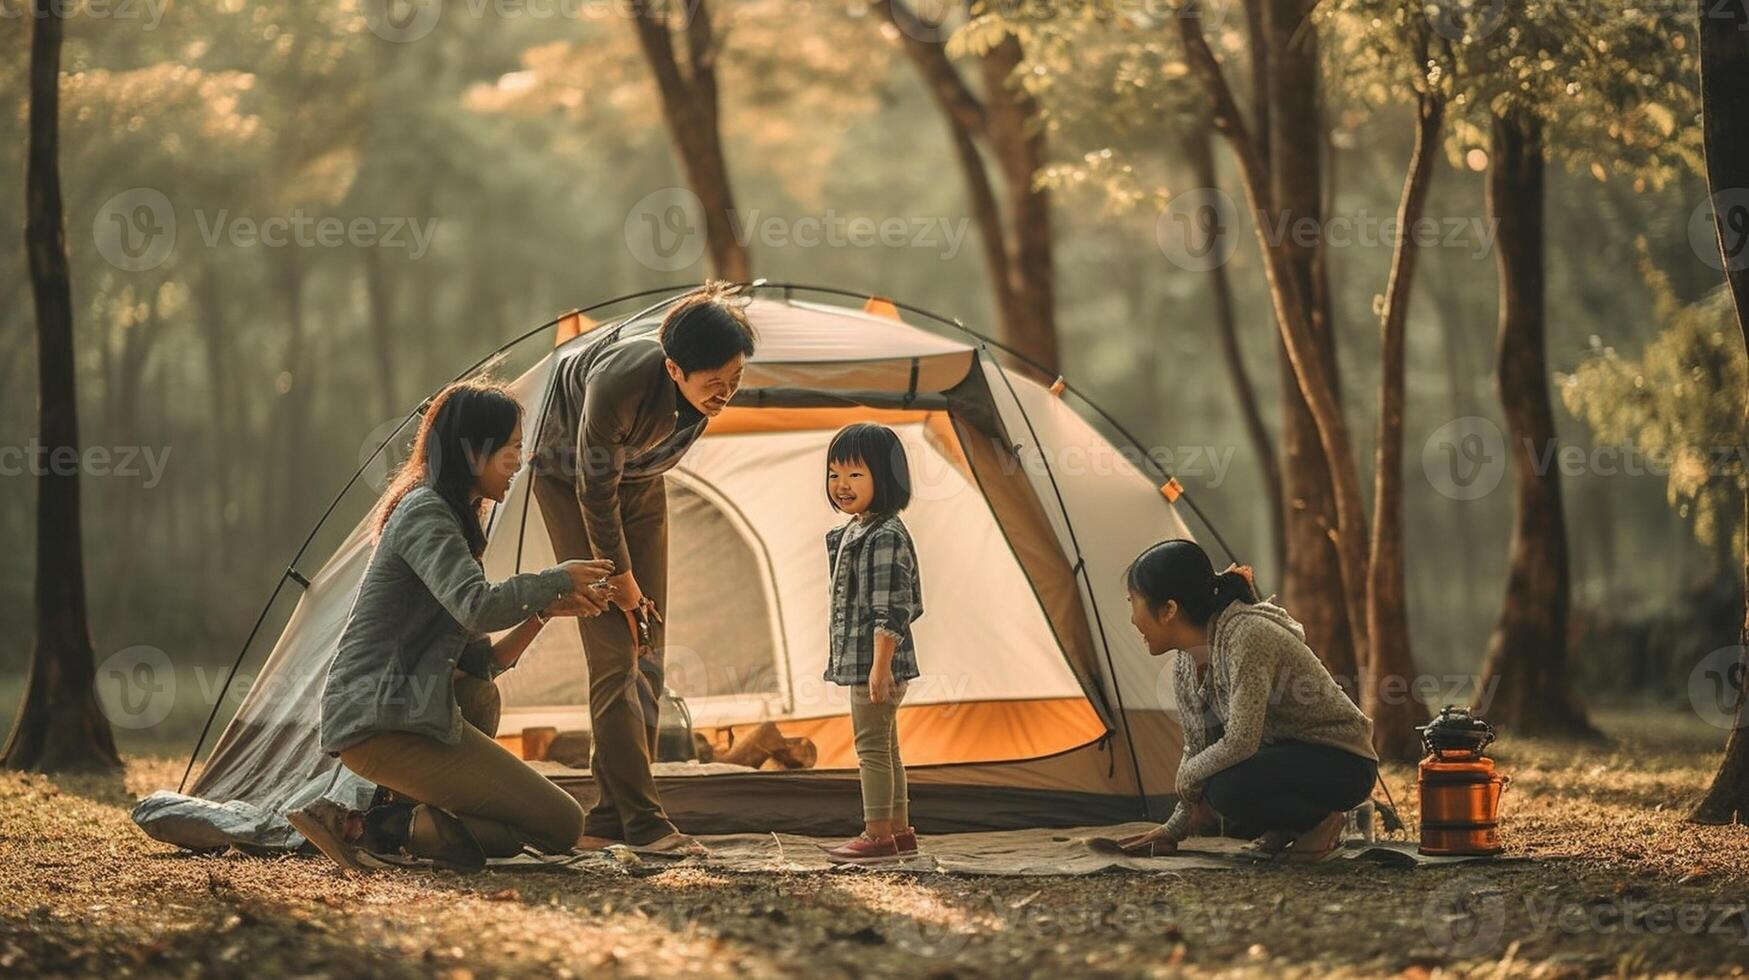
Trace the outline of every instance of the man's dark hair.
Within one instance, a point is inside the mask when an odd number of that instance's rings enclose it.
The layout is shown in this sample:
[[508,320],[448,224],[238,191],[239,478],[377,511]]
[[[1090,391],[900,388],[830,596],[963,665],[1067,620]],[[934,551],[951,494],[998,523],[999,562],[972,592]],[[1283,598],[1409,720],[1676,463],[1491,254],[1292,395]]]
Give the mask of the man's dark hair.
[[[828,450],[828,466],[859,462],[868,467],[875,491],[868,510],[874,515],[896,514],[909,505],[913,493],[908,460],[903,444],[892,429],[876,423],[854,423],[840,430],[833,439]],[[828,502],[837,510],[838,506],[827,487]]]
[[678,301],[663,319],[659,338],[667,356],[687,375],[699,370],[713,370],[726,364],[739,354],[751,357],[755,351],[756,337],[736,299],[737,287],[727,283],[711,281]]

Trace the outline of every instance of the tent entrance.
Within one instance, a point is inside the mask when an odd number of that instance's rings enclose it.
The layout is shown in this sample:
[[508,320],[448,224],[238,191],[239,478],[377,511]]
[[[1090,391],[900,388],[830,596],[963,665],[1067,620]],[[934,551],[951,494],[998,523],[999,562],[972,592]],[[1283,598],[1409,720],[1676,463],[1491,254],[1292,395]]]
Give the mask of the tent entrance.
[[[899,716],[907,765],[1010,762],[1052,756],[1102,738],[1108,731],[1071,668],[995,513],[970,469],[949,412],[941,408],[799,407],[731,407],[667,479],[670,525],[666,660],[668,686],[685,699],[695,728],[720,743],[770,721],[788,736],[812,739],[821,769],[853,768],[855,761],[846,690],[822,679],[827,656],[829,566],[823,534],[844,520],[823,497],[824,459],[833,432],[852,421],[878,420],[893,427],[905,444],[913,475],[913,503],[904,516],[920,549],[925,614],[916,627],[923,676],[912,682]],[[526,727],[588,728],[587,665],[578,631],[567,622],[542,633],[517,669],[498,678],[506,701],[502,730],[510,741]],[[525,493],[511,500],[536,512],[499,525],[521,530],[517,571],[543,567],[553,561],[538,500]]]

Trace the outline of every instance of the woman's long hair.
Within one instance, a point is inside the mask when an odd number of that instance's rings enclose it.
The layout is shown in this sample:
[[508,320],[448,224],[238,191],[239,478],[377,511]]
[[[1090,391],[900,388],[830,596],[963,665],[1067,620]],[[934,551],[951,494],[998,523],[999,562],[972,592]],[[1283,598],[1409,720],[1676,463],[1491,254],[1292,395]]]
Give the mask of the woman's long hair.
[[407,493],[422,485],[435,489],[456,514],[475,559],[481,558],[486,544],[479,507],[472,497],[477,476],[487,459],[510,442],[521,420],[521,406],[511,392],[501,384],[481,381],[461,381],[445,387],[427,404],[410,454],[379,501],[373,517],[373,534],[379,538],[390,516]]
[[1185,539],[1170,539],[1149,547],[1130,564],[1125,576],[1128,589],[1145,600],[1150,610],[1156,612],[1169,601],[1176,601],[1190,624],[1203,627],[1235,600],[1253,604],[1258,599],[1249,582],[1237,570],[1216,574],[1205,551],[1195,542]]

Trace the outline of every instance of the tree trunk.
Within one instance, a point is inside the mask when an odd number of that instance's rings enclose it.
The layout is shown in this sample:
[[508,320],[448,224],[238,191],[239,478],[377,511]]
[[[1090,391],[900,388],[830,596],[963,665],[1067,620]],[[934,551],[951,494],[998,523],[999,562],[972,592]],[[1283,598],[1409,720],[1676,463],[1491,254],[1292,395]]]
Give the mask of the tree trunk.
[[1270,78],[1270,37],[1268,29],[1268,0],[1244,0],[1250,63],[1251,126],[1260,156],[1266,160],[1270,159],[1270,134],[1272,130]]
[[[1265,41],[1270,130],[1263,144],[1276,208],[1266,216],[1274,249],[1281,253],[1306,305],[1306,328],[1338,405],[1341,399],[1327,272],[1323,262],[1324,146],[1319,95],[1320,67],[1316,32],[1308,26],[1310,0],[1261,0]],[[1282,593],[1284,603],[1305,626],[1308,642],[1350,694],[1358,699],[1363,651],[1357,644],[1343,598],[1340,562],[1332,537],[1337,521],[1334,487],[1316,421],[1288,356],[1281,350],[1282,460],[1286,541]],[[1303,245],[1294,229],[1302,222],[1313,231],[1313,241]]]
[[54,465],[54,458],[78,451],[72,300],[58,162],[58,88],[64,23],[60,8],[47,0],[34,0],[32,14],[25,239],[38,331],[40,441],[48,464],[38,478],[34,641],[25,697],[0,758],[6,767],[38,771],[101,771],[121,768],[110,725],[97,702],[95,656],[88,630],[80,521],[80,484],[76,466]]
[[[1749,227],[1749,207],[1741,198],[1749,184],[1749,12],[1741,5],[1722,5],[1700,0],[1701,94],[1708,185],[1717,207],[1729,207],[1731,213],[1717,215],[1720,248],[1739,329],[1749,348],[1749,239],[1742,230]],[[1743,566],[1746,617],[1739,636],[1739,649],[1735,669],[1736,706],[1733,726],[1727,737],[1724,757],[1708,792],[1689,819],[1703,823],[1741,822],[1749,812],[1749,718],[1745,689],[1749,686],[1749,553],[1746,549]],[[1749,498],[1746,494],[1742,528],[1749,542]],[[1749,431],[1749,398],[1745,398],[1745,431]],[[1716,196],[1735,192],[1735,201]]]
[[[945,29],[925,22],[902,0],[876,0],[874,5],[898,32],[903,48],[944,115],[967,189],[970,212],[978,227],[1003,342],[1053,372],[1060,370],[1060,355],[1055,317],[1054,247],[1048,191],[1034,187],[1032,180],[1047,158],[1040,108],[1031,96],[1011,82],[1025,54],[1018,39],[1010,34],[979,58],[984,101],[978,99],[946,54]],[[982,152],[988,151],[1002,177],[1004,212]]]
[[1418,99],[1415,141],[1398,209],[1397,224],[1399,231],[1381,319],[1381,382],[1371,548],[1368,570],[1367,627],[1371,645],[1368,670],[1362,681],[1362,708],[1374,721],[1374,745],[1382,758],[1414,761],[1419,748],[1415,727],[1427,721],[1427,713],[1414,688],[1404,568],[1404,510],[1403,442],[1406,393],[1406,326],[1419,252],[1418,237],[1410,232],[1422,218],[1439,150],[1445,104],[1439,91],[1423,91]]
[[1500,300],[1497,367],[1501,398],[1509,429],[1507,455],[1514,467],[1516,504],[1506,588],[1497,624],[1489,642],[1473,705],[1496,724],[1519,732],[1585,734],[1591,730],[1569,682],[1567,663],[1570,569],[1559,477],[1551,455],[1557,451],[1545,353],[1544,206],[1544,156],[1540,122],[1527,114],[1495,118],[1487,186],[1487,214],[1496,223]]
[[1009,259],[1000,206],[973,133],[948,113],[946,119],[967,191],[968,203],[978,231],[1004,342],[1015,340],[1014,332],[1008,325],[1021,322],[1025,314],[1018,297],[1010,285]]
[[[1280,576],[1285,569],[1286,534],[1283,509],[1284,493],[1280,463],[1242,352],[1231,284],[1225,264],[1217,264],[1210,272],[1210,289],[1223,356],[1253,454],[1261,467],[1269,509],[1272,553],[1275,573]],[[1214,189],[1219,186],[1209,134],[1200,130],[1186,141],[1185,152],[1198,187]]]
[[[1336,391],[1334,373],[1314,330],[1306,293],[1286,251],[1278,246],[1269,230],[1282,219],[1265,166],[1239,112],[1235,98],[1204,35],[1195,4],[1182,9],[1179,24],[1190,67],[1213,102],[1211,120],[1232,147],[1250,207],[1259,220],[1254,222],[1277,323],[1297,387],[1311,412],[1334,494],[1336,521],[1330,537],[1337,553],[1340,587],[1336,597],[1347,617],[1352,643],[1349,654],[1371,649],[1366,641],[1365,591],[1368,554],[1368,527],[1352,444]],[[1296,614],[1306,615],[1315,610],[1295,610]]]
[[646,0],[632,0],[633,22],[644,54],[657,82],[664,121],[690,187],[702,205],[707,248],[716,277],[742,283],[752,278],[750,255],[736,234],[734,223],[735,203],[720,131],[720,105],[715,67],[720,48],[714,36],[707,0],[691,0],[685,29],[687,62],[684,72],[676,56],[667,15],[667,5]]
[[[1326,270],[1320,259],[1323,242],[1323,143],[1318,95],[1319,67],[1315,32],[1304,28],[1308,7],[1306,0],[1261,0],[1270,127],[1259,148],[1266,165],[1276,209],[1267,216],[1272,248],[1281,253],[1306,307],[1306,327],[1339,403],[1340,394]],[[1309,643],[1352,697],[1359,700],[1361,650],[1356,647],[1341,594],[1341,569],[1331,537],[1337,521],[1332,480],[1315,419],[1284,346],[1278,347],[1281,374],[1284,532],[1283,601],[1303,622]],[[1303,245],[1294,231],[1297,223],[1308,223],[1315,240]]]
[[1005,340],[1019,351],[1051,372],[1061,370],[1054,314],[1055,288],[1049,190],[1034,186],[1034,177],[1047,161],[1040,107],[1013,78],[1024,56],[1019,39],[1010,34],[980,58],[985,93],[988,142],[1000,168],[1007,197],[1007,289],[1013,296],[1017,322],[1005,324]]

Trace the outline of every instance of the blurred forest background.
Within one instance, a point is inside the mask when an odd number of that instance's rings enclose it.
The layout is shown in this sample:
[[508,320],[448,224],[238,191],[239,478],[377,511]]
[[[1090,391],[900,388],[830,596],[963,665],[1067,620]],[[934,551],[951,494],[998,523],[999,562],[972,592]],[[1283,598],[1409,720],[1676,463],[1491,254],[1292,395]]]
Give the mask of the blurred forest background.
[[[650,54],[620,3],[429,2],[391,24],[371,1],[143,0],[84,6],[66,22],[61,147],[74,290],[82,444],[170,452],[161,476],[83,476],[86,566],[97,660],[136,644],[164,649],[179,665],[227,663],[296,546],[390,421],[499,343],[561,312],[619,294],[713,274],[709,253],[674,271],[641,263],[627,232],[647,194],[690,183],[668,134]],[[1016,85],[1033,106],[1034,186],[1045,189],[1060,369],[1151,447],[1210,453],[1232,465],[1183,475],[1185,484],[1271,592],[1280,585],[1269,478],[1222,354],[1218,277],[1177,253],[1159,232],[1174,200],[1214,183],[1245,211],[1228,152],[1212,139],[1175,31],[1113,4],[1040,17],[956,14],[944,52],[976,92]],[[1570,30],[1605,42],[1580,65],[1532,54],[1512,67],[1569,96],[1546,104],[1546,349],[1556,431],[1563,446],[1670,449],[1708,417],[1737,432],[1733,385],[1684,386],[1694,369],[1740,378],[1742,357],[1716,266],[1690,232],[1704,201],[1688,6],[1562,5]],[[766,218],[894,217],[959,227],[962,246],[807,246],[753,238],[744,257],[756,276],[891,295],[995,334],[1000,313],[961,168],[963,145],[884,5],[856,0],[717,0],[709,6],[723,154],[737,209]],[[1422,448],[1447,423],[1479,416],[1507,431],[1495,363],[1499,277],[1484,205],[1491,136],[1480,98],[1456,99],[1445,114],[1425,209],[1446,236],[1422,250],[1406,326],[1405,577],[1416,664],[1423,673],[1475,674],[1502,607],[1514,502],[1510,473],[1491,494],[1456,500],[1423,475]],[[1572,569],[1572,668],[1585,698],[1685,700],[1690,667],[1707,651],[1733,643],[1741,615],[1737,468],[1628,475],[1593,466],[1561,479]],[[1416,134],[1417,86],[1390,57],[1402,4],[1325,3],[1298,28],[1316,39],[1325,217],[1352,220],[1358,239],[1323,247],[1342,398],[1369,496],[1380,377],[1379,320],[1393,249],[1365,235],[1395,213]],[[35,435],[35,333],[22,239],[0,234],[0,446],[28,446]],[[1259,247],[1245,229],[1224,271],[1238,340],[1271,446],[1281,446],[1283,369]],[[0,636],[0,674],[21,678],[29,661],[33,476],[9,469],[0,479]],[[29,19],[21,0],[0,0],[0,188],[23,186]],[[298,216],[406,224],[401,246],[271,247],[204,233],[228,221]],[[134,272],[102,248],[117,194],[161,192],[178,222],[174,247],[159,265]],[[1208,38],[1233,79],[1243,81],[1249,42],[1243,6],[1205,4]],[[0,228],[23,227],[23,196],[0,192]],[[1008,37],[1020,56],[997,75],[988,53]],[[1632,93],[1612,103],[1609,80],[1632,79]],[[0,725],[10,724],[16,688],[0,699]],[[428,248],[414,248],[413,227],[431,229]]]

